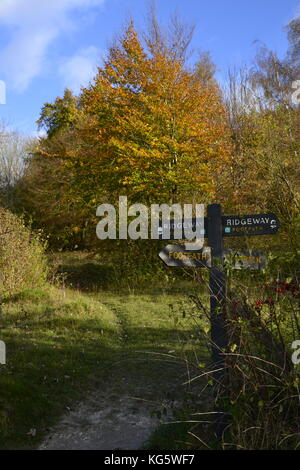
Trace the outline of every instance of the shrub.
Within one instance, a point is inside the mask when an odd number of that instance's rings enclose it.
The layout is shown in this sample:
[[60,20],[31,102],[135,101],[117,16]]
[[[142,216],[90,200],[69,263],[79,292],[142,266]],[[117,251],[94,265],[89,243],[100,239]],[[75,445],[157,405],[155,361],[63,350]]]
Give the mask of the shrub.
[[[225,361],[221,364],[208,364],[206,369],[201,369],[201,374],[197,373],[198,377],[207,377],[207,387],[211,387],[215,406],[208,413],[213,431],[218,433],[219,444],[225,449],[264,450],[279,450],[298,449],[300,445],[300,410],[299,406],[300,394],[300,368],[292,362],[292,343],[300,338],[300,324],[299,309],[300,287],[297,269],[292,272],[292,263],[277,269],[277,280],[267,270],[263,273],[243,273],[233,273],[227,280],[227,287],[225,305],[228,342],[228,347],[223,352]],[[210,314],[199,295],[193,295],[191,298],[200,312],[210,319]],[[209,328],[203,329],[200,335],[205,337],[208,344],[212,345]],[[200,437],[205,440],[205,429],[199,429]],[[219,430],[224,434],[221,439]]]
[[2,291],[2,295],[9,296],[25,289],[40,287],[45,284],[48,273],[47,261],[44,253],[45,249],[45,244],[41,239],[40,234],[36,234],[26,227],[22,219],[5,209],[1,208],[0,211],[0,263]]

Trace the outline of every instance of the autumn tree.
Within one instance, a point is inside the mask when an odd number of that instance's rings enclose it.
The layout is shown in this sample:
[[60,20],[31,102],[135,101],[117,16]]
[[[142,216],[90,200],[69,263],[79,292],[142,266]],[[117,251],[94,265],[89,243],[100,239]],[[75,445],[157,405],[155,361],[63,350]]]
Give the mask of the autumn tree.
[[224,182],[225,192],[222,197],[227,196],[227,204],[234,210],[248,213],[266,211],[276,212],[282,221],[281,240],[295,247],[299,245],[300,209],[300,162],[299,158],[300,144],[299,107],[292,103],[293,81],[296,76],[297,41],[296,36],[298,20],[296,21],[288,35],[293,41],[290,45],[286,58],[279,60],[275,53],[264,48],[259,51],[254,68],[235,73],[231,71],[229,75],[229,86],[225,95],[232,135],[232,140],[234,147],[233,158],[223,175],[228,177]]
[[199,75],[199,65],[192,69],[185,67],[182,59],[176,59],[170,49],[148,43],[147,50],[143,47],[134,28],[131,23],[120,43],[112,47],[103,67],[99,68],[95,81],[89,88],[84,89],[80,97],[80,104],[84,117],[78,125],[65,154],[69,165],[77,168],[82,180],[89,178],[90,186],[94,188],[94,203],[96,203],[97,188],[116,194],[125,193],[135,200],[144,201],[180,198],[190,199],[192,191],[203,202],[215,198],[214,178],[219,167],[225,164],[229,156],[228,132],[225,113],[217,86],[211,82],[203,83]]
[[[45,103],[38,124],[47,131],[47,137],[41,138],[32,161],[37,176],[41,168],[60,168],[52,175],[65,175],[62,190],[56,190],[57,201],[66,201],[81,214],[82,220],[93,220],[97,205],[104,200],[115,202],[119,195],[127,195],[131,201],[150,202],[194,202],[203,203],[217,199],[218,176],[230,158],[230,137],[226,113],[218,86],[213,78],[214,68],[208,55],[203,54],[193,67],[187,65],[186,58],[191,32],[186,35],[175,19],[173,40],[165,39],[156,24],[154,31],[141,41],[132,21],[123,35],[110,49],[92,84],[75,97],[67,89],[63,98],[57,98],[53,104]],[[37,177],[32,185],[32,201],[35,206],[36,191],[49,196],[56,183],[45,183],[41,189]],[[57,208],[66,205],[57,203]]]
[[37,122],[40,130],[42,129],[46,131],[48,137],[51,138],[60,131],[64,131],[72,127],[75,123],[78,118],[78,100],[73,94],[71,90],[65,88],[64,94],[62,98],[58,97],[55,99],[54,103],[46,103],[42,106],[40,117]]
[[42,109],[38,125],[40,129],[46,131],[46,136],[39,139],[30,149],[30,157],[22,178],[18,182],[15,189],[17,200],[17,212],[23,213],[33,221],[33,227],[45,228],[52,246],[67,246],[71,248],[82,245],[86,227],[86,216],[85,207],[76,189],[76,182],[74,178],[74,172],[66,163],[65,154],[69,144],[69,137],[79,119],[80,113],[77,99],[70,90],[66,89],[62,98],[57,98],[53,104],[45,103]]

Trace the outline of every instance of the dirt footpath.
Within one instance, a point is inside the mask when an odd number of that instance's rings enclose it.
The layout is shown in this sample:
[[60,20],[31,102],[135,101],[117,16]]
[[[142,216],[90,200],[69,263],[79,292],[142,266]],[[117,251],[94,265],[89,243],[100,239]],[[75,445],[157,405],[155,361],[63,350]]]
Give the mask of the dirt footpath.
[[[158,367],[156,377],[153,377],[153,372],[147,377],[147,363],[138,362],[135,369],[136,375],[132,372],[132,362],[126,371],[126,362],[122,365],[114,366],[112,371],[107,378],[106,384],[69,412],[50,432],[38,449],[43,450],[65,449],[69,450],[130,450],[140,448],[161,423],[172,421],[174,411],[179,405],[179,399],[185,393],[185,389],[182,385],[186,377],[184,367],[175,364],[164,362],[164,368]],[[158,417],[159,413],[164,419]],[[169,368],[167,374],[165,368]],[[165,375],[161,373],[165,370]]]

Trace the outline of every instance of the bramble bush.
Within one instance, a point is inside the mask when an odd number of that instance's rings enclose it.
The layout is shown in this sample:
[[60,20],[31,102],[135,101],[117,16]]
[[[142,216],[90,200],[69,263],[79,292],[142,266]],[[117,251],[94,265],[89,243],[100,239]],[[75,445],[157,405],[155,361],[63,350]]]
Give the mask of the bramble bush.
[[[293,260],[280,268],[271,263],[267,269],[262,272],[232,272],[228,275],[225,307],[227,323],[228,347],[225,352],[224,381],[219,382],[210,363],[205,370],[201,369],[201,377],[207,376],[207,386],[212,388],[212,395],[216,409],[225,412],[227,426],[224,432],[221,444],[224,449],[264,450],[295,449],[300,447],[300,371],[299,366],[292,361],[293,350],[292,346],[293,342],[300,339],[300,288],[297,265]],[[191,296],[196,308],[209,319],[209,311],[205,306],[200,296]],[[207,343],[211,344],[209,327],[203,330],[199,322],[200,335],[205,336]],[[199,428],[199,436],[205,441],[205,436]],[[212,419],[211,423],[214,429],[216,422]]]

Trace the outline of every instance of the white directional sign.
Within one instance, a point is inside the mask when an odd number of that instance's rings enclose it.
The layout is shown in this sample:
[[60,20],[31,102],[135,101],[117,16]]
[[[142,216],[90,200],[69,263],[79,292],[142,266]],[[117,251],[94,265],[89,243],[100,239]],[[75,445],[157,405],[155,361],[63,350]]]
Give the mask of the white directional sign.
[[[192,238],[188,235],[192,229],[193,233],[194,232],[199,229],[199,235],[205,237],[207,236],[207,217],[204,218],[182,219],[178,219],[162,220],[158,229],[159,237],[161,239],[173,240],[176,239],[187,239]],[[175,236],[177,231],[183,234],[179,238]]]
[[176,245],[167,245],[159,254],[159,256],[167,266],[172,267],[183,267],[206,268],[211,268],[211,251],[209,247],[206,247],[200,250],[194,251],[187,251],[184,246]]
[[233,269],[238,270],[246,269],[253,270],[259,270],[264,268],[267,264],[267,260],[266,256],[262,253],[258,251],[233,250],[224,250],[224,255],[223,257],[224,261],[231,265],[232,265]]

